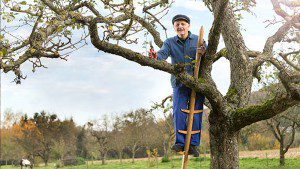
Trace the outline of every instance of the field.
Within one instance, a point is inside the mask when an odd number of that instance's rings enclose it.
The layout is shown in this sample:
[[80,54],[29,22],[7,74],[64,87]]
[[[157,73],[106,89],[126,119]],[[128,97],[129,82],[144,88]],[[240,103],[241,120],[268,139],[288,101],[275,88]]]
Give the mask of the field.
[[[243,158],[241,159],[240,160],[240,169],[279,169],[277,168],[284,169],[299,169],[300,167],[300,158],[299,158],[289,159],[291,158],[286,159],[286,166],[282,167],[279,167],[278,162],[279,164],[279,159],[270,159],[248,158]],[[124,162],[123,165],[120,164],[116,162],[112,163],[108,163],[108,164],[103,166],[99,164],[89,165],[89,169],[156,169],[156,165],[154,161],[150,166],[148,162],[149,161],[141,160],[140,160],[133,164],[129,162]],[[209,169],[209,159],[204,160],[203,158],[193,158],[189,161],[188,165],[188,169]],[[159,162],[158,164],[158,168],[161,169],[180,169],[181,165],[181,160],[179,159],[174,159],[170,162],[164,163]],[[83,165],[79,166],[67,167],[62,167],[62,169],[87,169],[87,165]],[[41,169],[53,169],[55,168],[52,162],[46,167],[36,167],[34,168]],[[2,166],[1,169],[18,169],[21,167]]]
[[[240,169],[296,169],[300,169],[300,148],[294,148],[289,151],[287,155],[286,161],[286,165],[283,167],[279,167],[279,160],[277,155],[277,150],[254,151],[240,152]],[[156,161],[152,158],[150,163],[146,158],[142,159],[136,159],[136,163],[132,164],[130,159],[124,160],[122,166],[118,160],[107,160],[107,165],[101,165],[99,161],[92,162],[94,163],[89,162],[89,166],[84,165],[68,167],[63,167],[60,169],[156,169]],[[209,169],[210,164],[210,159],[202,157],[196,158],[191,158],[188,164],[188,169]],[[181,156],[175,156],[170,162],[162,163],[160,157],[158,160],[158,169],[181,169]],[[50,163],[47,167],[34,167],[40,169],[54,169],[54,163]],[[17,169],[21,167],[3,166],[2,165],[1,169]]]

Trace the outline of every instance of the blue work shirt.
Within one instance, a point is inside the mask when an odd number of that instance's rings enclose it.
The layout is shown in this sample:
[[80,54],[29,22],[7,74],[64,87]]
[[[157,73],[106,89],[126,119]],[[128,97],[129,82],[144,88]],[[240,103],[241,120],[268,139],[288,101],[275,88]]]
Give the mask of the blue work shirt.
[[[160,60],[166,60],[170,55],[171,57],[171,62],[174,66],[174,64],[183,63],[192,63],[193,60],[195,60],[198,41],[198,36],[193,34],[192,35],[189,31],[189,35],[185,41],[179,40],[181,39],[177,36],[172,37],[165,40],[162,47],[157,53],[157,59]],[[171,75],[171,84],[173,88],[180,85],[180,81],[176,81],[175,75]],[[192,64],[190,64],[185,66],[185,70],[191,75],[193,75],[194,70]],[[206,45],[204,41],[204,46],[206,49]]]

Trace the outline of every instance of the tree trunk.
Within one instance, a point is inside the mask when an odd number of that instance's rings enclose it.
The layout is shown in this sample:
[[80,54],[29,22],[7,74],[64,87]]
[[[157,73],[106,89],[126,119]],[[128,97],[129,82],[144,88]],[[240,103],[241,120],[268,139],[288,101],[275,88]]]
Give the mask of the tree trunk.
[[120,165],[121,163],[122,165],[122,151],[124,150],[120,151],[119,151],[118,155],[119,154]]
[[225,117],[220,116],[222,115],[216,115],[220,117],[210,117],[210,137],[211,159],[211,169],[238,169],[239,167],[239,163],[238,142],[238,132],[233,132],[229,130],[229,122],[226,122]]
[[281,166],[285,165],[285,155],[283,142],[281,142],[280,145],[280,164]]
[[133,150],[132,153],[132,163],[136,162],[134,161],[135,157],[135,150]]
[[48,166],[48,158],[45,158],[44,160],[45,166]]
[[136,162],[134,161],[136,150],[136,144],[134,144],[132,148],[132,163]]
[[168,141],[164,140],[163,144],[164,156],[168,156],[168,147],[166,142]]
[[104,165],[106,164],[106,153],[102,153],[104,154],[101,154],[101,164]]

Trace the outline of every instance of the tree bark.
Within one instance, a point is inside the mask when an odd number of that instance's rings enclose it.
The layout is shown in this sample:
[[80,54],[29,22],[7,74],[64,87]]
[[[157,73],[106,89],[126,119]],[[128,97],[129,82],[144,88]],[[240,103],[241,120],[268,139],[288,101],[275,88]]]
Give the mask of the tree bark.
[[239,163],[238,142],[238,133],[240,132],[234,132],[230,130],[229,123],[224,116],[215,117],[211,117],[217,114],[216,113],[212,113],[209,118],[210,126],[209,135],[210,133],[210,138],[211,160],[211,169],[238,169],[239,167]]
[[132,156],[132,163],[136,162],[134,161],[135,157],[135,150],[131,153],[133,153]]
[[120,165],[121,163],[122,165],[122,151],[124,150],[120,151],[119,151],[118,155],[119,154]]
[[101,156],[101,164],[104,165],[106,164],[106,153],[103,153]]
[[48,166],[48,159],[44,159],[45,166]]
[[285,155],[284,146],[283,139],[280,143],[280,164],[281,166],[285,165]]

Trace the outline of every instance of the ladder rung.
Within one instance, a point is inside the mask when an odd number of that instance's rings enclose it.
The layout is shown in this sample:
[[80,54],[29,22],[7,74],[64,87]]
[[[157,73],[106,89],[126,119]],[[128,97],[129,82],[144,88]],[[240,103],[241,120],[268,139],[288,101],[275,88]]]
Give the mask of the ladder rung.
[[180,151],[176,153],[179,153],[177,154],[184,155],[184,151]]
[[[204,111],[202,110],[194,110],[194,114],[201,113]],[[181,109],[182,112],[189,114],[190,110]]]
[[[196,134],[201,132],[201,130],[197,130],[195,131],[191,131],[191,134]],[[187,131],[182,130],[178,130],[178,132],[183,134],[187,134]]]

